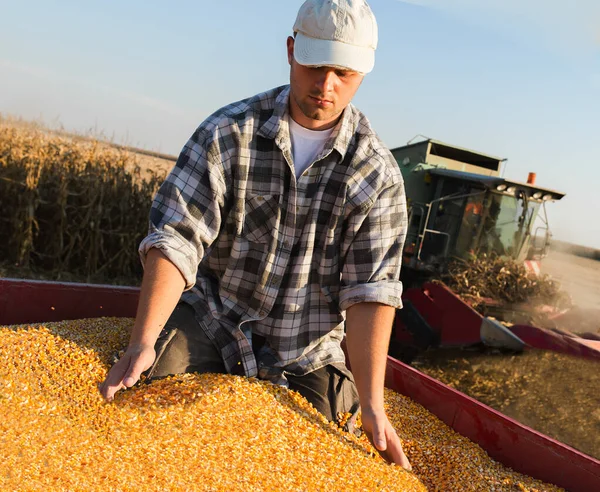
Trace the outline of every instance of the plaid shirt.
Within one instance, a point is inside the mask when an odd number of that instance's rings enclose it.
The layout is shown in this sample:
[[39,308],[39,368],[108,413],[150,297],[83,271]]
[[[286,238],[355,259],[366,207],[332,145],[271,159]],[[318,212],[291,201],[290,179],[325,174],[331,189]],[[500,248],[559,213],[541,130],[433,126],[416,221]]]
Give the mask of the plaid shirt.
[[[221,108],[200,125],[183,149],[172,171],[157,193],[151,209],[149,234],[139,246],[142,263],[149,249],[158,247],[181,272],[187,284],[181,300],[194,306],[198,322],[222,354],[227,371],[285,381],[285,373],[303,375],[329,364],[338,365],[346,360],[340,345],[344,334],[345,309],[356,303],[376,302],[400,308],[402,288],[399,278],[407,218],[403,180],[395,159],[370,127],[368,120],[352,104],[347,107],[321,154],[300,177],[294,175],[288,119],[289,86],[283,86]],[[258,356],[252,351],[251,334],[263,336],[267,342]]]

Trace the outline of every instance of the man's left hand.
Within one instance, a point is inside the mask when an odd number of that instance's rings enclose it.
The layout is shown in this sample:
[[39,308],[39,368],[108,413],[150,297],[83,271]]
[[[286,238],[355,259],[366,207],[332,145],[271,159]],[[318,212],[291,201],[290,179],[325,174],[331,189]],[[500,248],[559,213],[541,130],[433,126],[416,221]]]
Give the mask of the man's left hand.
[[380,454],[386,461],[400,465],[408,471],[412,470],[410,463],[404,452],[399,438],[396,432],[384,411],[379,411],[362,408],[362,426],[370,441]]

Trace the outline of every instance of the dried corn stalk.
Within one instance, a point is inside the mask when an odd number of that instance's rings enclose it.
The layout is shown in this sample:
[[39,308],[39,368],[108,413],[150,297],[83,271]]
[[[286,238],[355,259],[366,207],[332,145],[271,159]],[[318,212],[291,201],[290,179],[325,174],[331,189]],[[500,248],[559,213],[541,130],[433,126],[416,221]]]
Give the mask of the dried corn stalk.
[[[492,314],[500,318],[502,310],[515,307],[522,308],[525,304],[530,312],[535,311],[536,306],[548,305],[560,310],[571,307],[572,303],[569,295],[561,289],[560,284],[547,275],[538,276],[528,271],[523,264],[507,258],[482,254],[466,260],[455,258],[450,262],[446,271],[440,278],[442,282],[479,312],[485,315]],[[492,305],[497,305],[496,310],[489,311],[490,300]]]
[[154,193],[164,178],[164,173],[158,173],[151,169],[142,169],[135,154],[111,148],[96,141],[78,140],[49,133],[31,125],[19,125],[0,118],[0,235],[8,240],[0,242],[0,257],[11,264],[47,273],[52,278],[59,279],[66,274],[76,274],[89,280],[96,279],[100,281],[114,278],[138,279],[141,271],[136,247],[147,232],[148,214]]

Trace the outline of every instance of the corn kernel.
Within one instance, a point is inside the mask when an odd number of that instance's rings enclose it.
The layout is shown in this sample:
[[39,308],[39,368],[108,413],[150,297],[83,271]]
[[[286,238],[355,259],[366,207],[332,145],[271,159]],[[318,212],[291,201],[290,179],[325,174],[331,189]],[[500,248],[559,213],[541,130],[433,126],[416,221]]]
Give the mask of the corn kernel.
[[562,490],[516,473],[491,460],[482,449],[457,434],[413,401],[386,389],[387,412],[399,434],[415,473],[384,463],[364,437],[360,439],[341,431],[336,423],[328,422],[300,394],[255,379],[213,374],[172,376],[117,393],[114,403],[104,403],[96,387],[104,378],[115,353],[127,343],[131,319],[103,318],[0,328],[0,447],[4,452],[0,465],[0,490],[147,490],[276,491],[314,490],[353,491],[498,490],[555,491]]

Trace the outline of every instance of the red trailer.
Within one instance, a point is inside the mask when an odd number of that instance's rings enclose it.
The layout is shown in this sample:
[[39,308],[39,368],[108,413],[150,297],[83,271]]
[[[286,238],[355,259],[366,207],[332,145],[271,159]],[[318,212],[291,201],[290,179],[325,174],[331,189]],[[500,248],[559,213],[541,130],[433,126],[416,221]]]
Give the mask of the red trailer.
[[[515,470],[546,482],[558,485],[571,492],[587,492],[600,490],[600,461],[533,430],[393,358],[388,356],[386,386],[418,402],[456,431],[478,444],[494,459]],[[107,316],[134,317],[139,293],[137,288],[6,279],[0,279],[0,325],[32,323]],[[430,319],[442,323],[441,338],[448,337],[452,319],[446,318],[448,306],[456,306],[450,296],[441,291],[437,291],[438,302],[434,301],[430,291]],[[538,334],[532,335],[524,328],[519,335],[527,334],[527,344],[546,349],[555,349],[563,345]],[[453,336],[466,338],[477,335],[473,324],[479,319],[472,312],[457,310],[471,322],[464,325],[467,331]],[[586,352],[585,356],[596,356],[591,352]],[[579,345],[572,350],[580,350]]]

